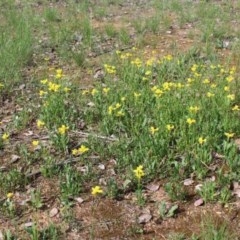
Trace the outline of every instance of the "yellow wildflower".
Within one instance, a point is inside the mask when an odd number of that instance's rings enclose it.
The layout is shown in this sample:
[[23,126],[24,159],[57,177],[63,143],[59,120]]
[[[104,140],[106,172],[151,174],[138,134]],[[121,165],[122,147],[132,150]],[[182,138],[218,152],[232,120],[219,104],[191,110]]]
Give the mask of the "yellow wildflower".
[[232,111],[239,111],[240,109],[238,105],[234,105],[236,106],[232,107]]
[[8,194],[6,195],[7,199],[11,199],[14,195],[12,192],[8,192],[10,193],[6,193]]
[[203,82],[205,84],[209,84],[210,82],[210,80],[208,79],[204,79]]
[[231,94],[227,95],[227,98],[230,100],[234,100],[235,99],[235,95],[234,94]]
[[234,78],[232,75],[229,75],[226,79],[226,81],[230,83],[231,82],[235,79]]
[[152,135],[154,135],[158,130],[159,132],[159,128],[154,128],[152,125],[149,130]]
[[60,84],[57,84],[50,82],[48,84],[48,90],[50,91],[57,92],[59,90],[60,86]]
[[224,91],[228,92],[229,90],[230,92],[230,87],[229,86],[225,86],[224,89]]
[[134,92],[134,97],[137,98],[141,96],[141,93]]
[[48,79],[44,79],[40,81],[43,85],[47,84],[48,83]]
[[152,72],[149,70],[145,72],[145,76],[147,76],[151,75]]
[[38,140],[34,140],[33,142],[32,140],[32,144],[35,148],[36,147],[39,145],[39,141]]
[[215,96],[216,95],[210,92],[207,92],[207,97],[209,97],[210,98]]
[[196,120],[194,119],[189,118],[185,121],[190,125],[197,123],[196,122]]
[[170,131],[174,129],[174,125],[168,124],[167,123],[166,128],[169,132]]
[[64,135],[69,128],[70,127],[68,127],[64,125],[62,125],[62,126],[58,128],[58,133],[62,135]]
[[103,191],[100,186],[94,186],[96,187],[92,187],[91,195],[92,194],[94,196],[99,195],[97,194],[102,194],[103,192]]
[[73,149],[72,151],[72,155],[74,155],[75,156],[79,154],[79,153],[78,149]]
[[4,133],[2,136],[2,140],[4,141],[8,140],[9,136],[9,134],[8,133]]
[[229,139],[234,137],[235,133],[231,133],[225,132],[224,135]]
[[66,93],[72,90],[70,89],[72,88],[65,87],[64,86],[64,90],[63,88],[64,92],[66,92]]
[[85,90],[82,91],[82,95],[86,95],[90,93],[90,91],[85,89]]
[[206,138],[200,137],[198,140],[199,144],[201,144],[201,145],[205,143],[206,142]]
[[112,105],[108,107],[108,114],[111,115],[114,109],[114,107]]
[[89,148],[84,145],[81,145],[79,149],[78,150],[79,154],[81,154],[85,153],[89,151]]
[[47,94],[47,92],[42,90],[39,91],[39,96],[42,96]]
[[91,95],[93,96],[97,94],[98,92],[98,90],[94,88],[93,90],[92,88]]
[[58,69],[57,68],[55,77],[58,79],[63,77],[63,70],[62,69]]
[[117,112],[116,115],[118,117],[124,116],[125,115],[123,111],[124,110],[121,110]]
[[195,112],[195,113],[199,111],[201,109],[197,106],[190,106],[189,109],[190,112]]
[[213,83],[209,86],[212,88],[216,88],[217,86],[217,85]]
[[143,166],[141,165],[140,165],[134,170],[132,171],[134,172],[137,179],[140,180],[145,174],[143,170]]
[[37,126],[38,128],[42,128],[45,124],[43,121],[39,120],[37,120]]
[[103,87],[103,91],[106,95],[110,90],[110,88],[105,87],[104,89]]

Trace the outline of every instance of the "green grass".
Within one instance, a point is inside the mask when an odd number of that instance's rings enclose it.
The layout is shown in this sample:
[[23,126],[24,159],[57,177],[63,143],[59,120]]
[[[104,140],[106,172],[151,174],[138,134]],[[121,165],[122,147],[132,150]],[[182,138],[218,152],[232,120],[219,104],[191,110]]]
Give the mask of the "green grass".
[[[165,201],[161,201],[156,213],[164,220],[179,215],[175,202],[188,203],[192,197],[192,190],[182,183],[187,178],[194,178],[194,185],[201,184],[200,188],[194,192],[194,198],[202,198],[205,204],[217,204],[227,205],[235,200],[231,187],[234,182],[239,182],[240,164],[239,150],[235,142],[240,136],[239,116],[240,112],[239,77],[239,48],[237,38],[239,34],[231,22],[240,15],[237,11],[231,14],[231,3],[224,4],[206,1],[195,2],[183,1],[150,1],[141,11],[151,10],[152,15],[146,14],[140,19],[133,17],[134,9],[127,3],[120,1],[99,1],[97,6],[93,1],[69,2],[64,5],[55,2],[50,9],[46,1],[36,8],[30,4],[23,5],[20,12],[13,1],[5,1],[1,3],[5,10],[1,10],[0,39],[0,86],[1,102],[4,108],[0,115],[0,158],[3,168],[0,169],[0,193],[3,198],[0,202],[1,213],[10,221],[29,212],[33,215],[50,208],[44,200],[54,198],[54,203],[60,210],[59,216],[66,225],[75,219],[76,199],[80,196],[97,207],[101,200],[110,199],[115,202],[128,196],[132,197],[132,204],[147,207],[150,200],[146,187],[152,182],[162,182],[161,188],[174,203],[170,209]],[[33,239],[57,239],[66,232],[50,221],[48,226],[39,226],[37,218],[32,220],[34,225],[27,228],[23,236]],[[223,224],[215,225],[211,222],[204,222],[199,237],[194,239],[228,239],[230,230]],[[187,36],[191,35],[192,47],[183,52],[178,47],[178,38],[185,27]],[[219,53],[221,44],[226,39],[230,40],[234,54],[223,61]],[[19,205],[16,192],[23,193],[23,198],[30,199],[23,207]],[[121,8],[129,10],[124,18],[120,24],[116,17]],[[4,232],[6,239],[15,239],[16,232],[7,231]],[[57,187],[49,194],[44,192],[44,184]],[[185,239],[183,233],[169,236],[169,239]],[[173,33],[166,36],[166,31],[173,27]],[[99,79],[93,76],[98,72],[103,76]],[[144,232],[142,228],[135,226],[139,233]],[[130,20],[126,25],[128,15]]]

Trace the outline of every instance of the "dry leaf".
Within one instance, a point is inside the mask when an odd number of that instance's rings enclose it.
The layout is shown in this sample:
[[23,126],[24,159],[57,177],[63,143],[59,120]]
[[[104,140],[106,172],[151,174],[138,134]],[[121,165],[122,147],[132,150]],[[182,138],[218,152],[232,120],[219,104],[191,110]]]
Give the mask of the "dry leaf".
[[140,215],[138,219],[138,223],[143,224],[148,222],[152,219],[152,215],[148,213],[144,213]]
[[189,186],[193,184],[195,182],[191,179],[189,178],[184,180],[184,184],[185,186]]
[[204,204],[204,202],[202,198],[199,199],[194,202],[194,206],[196,207],[200,206]]
[[49,214],[50,218],[51,218],[57,215],[59,211],[57,208],[54,208],[50,210]]
[[77,197],[73,199],[78,202],[80,204],[84,202],[84,201],[81,197]]
[[150,184],[146,186],[147,189],[154,192],[158,190],[160,186],[159,184]]
[[28,222],[24,224],[24,227],[29,228],[27,227],[31,227],[35,224],[32,222]]

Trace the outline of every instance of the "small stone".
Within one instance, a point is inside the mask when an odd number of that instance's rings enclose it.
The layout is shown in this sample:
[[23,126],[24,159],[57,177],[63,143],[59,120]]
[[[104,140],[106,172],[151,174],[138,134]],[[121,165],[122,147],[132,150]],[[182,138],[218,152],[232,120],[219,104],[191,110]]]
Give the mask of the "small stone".
[[49,215],[51,218],[57,215],[59,211],[57,208],[54,208],[50,210]]

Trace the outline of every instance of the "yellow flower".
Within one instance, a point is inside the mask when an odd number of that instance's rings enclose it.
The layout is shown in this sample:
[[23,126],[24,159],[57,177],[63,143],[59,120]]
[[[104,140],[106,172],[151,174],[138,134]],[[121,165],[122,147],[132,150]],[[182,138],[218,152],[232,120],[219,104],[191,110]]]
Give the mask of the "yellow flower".
[[190,125],[197,123],[196,122],[196,120],[194,119],[188,118],[186,122]]
[[201,109],[197,106],[190,106],[189,109],[190,112],[195,112],[195,113],[199,111]]
[[106,64],[104,64],[104,67],[107,73],[111,74],[115,74],[116,72],[116,68],[117,67]]
[[81,145],[79,149],[78,150],[79,154],[82,154],[89,151],[89,148],[84,145]]
[[10,193],[6,193],[8,194],[6,195],[7,199],[11,199],[14,195],[12,192],[8,192]]
[[170,61],[173,59],[172,55],[168,54],[169,55],[164,56],[164,59]]
[[208,79],[204,79],[203,82],[205,84],[209,84],[210,82],[210,80]]
[[5,86],[4,85],[4,84],[0,83],[0,88]]
[[206,142],[206,138],[200,137],[198,140],[199,144],[201,144],[201,145],[205,143]]
[[66,93],[72,90],[70,89],[72,88],[65,87],[64,86],[64,90],[63,88],[64,92],[66,92]]
[[230,87],[229,86],[225,86],[224,89],[224,91],[229,91],[230,89]]
[[7,139],[8,141],[9,135],[8,133],[4,133],[2,136],[2,140],[6,141]]
[[231,133],[225,132],[224,135],[229,139],[234,137],[235,133]]
[[231,75],[227,77],[226,80],[226,81],[230,83],[231,82],[234,80],[233,76]]
[[134,170],[132,171],[134,172],[137,179],[140,180],[145,174],[143,170],[143,166],[141,165],[140,165]]
[[238,105],[235,105],[232,109],[232,111],[239,111],[240,109]]
[[145,76],[147,76],[151,75],[152,72],[149,70],[145,72]]
[[104,89],[103,87],[103,91],[106,95],[110,90],[110,88],[105,87]]
[[217,86],[217,85],[213,83],[209,86],[212,88],[216,88]]
[[62,69],[58,69],[57,68],[55,77],[58,79],[63,77],[63,70]]
[[42,128],[45,124],[43,121],[39,120],[37,120],[37,126],[38,128]]
[[141,93],[134,92],[134,97],[137,98],[141,96]]
[[34,140],[33,142],[32,140],[32,145],[35,147],[39,145],[39,141],[38,140]]
[[234,100],[235,99],[235,95],[234,94],[231,94],[227,95],[227,98],[230,100]]
[[86,95],[90,93],[90,91],[88,90],[83,90],[82,93],[82,95]]
[[91,195],[92,194],[94,196],[99,195],[97,194],[102,194],[103,192],[103,191],[100,186],[94,186],[96,187],[92,187]]
[[57,84],[50,82],[48,84],[48,90],[50,91],[57,92],[59,90],[60,86],[60,84]]
[[115,108],[113,109],[117,109],[121,107],[121,104],[120,103],[116,103]]
[[209,97],[210,98],[215,96],[216,95],[210,92],[207,92],[207,97]]
[[121,101],[124,102],[126,99],[126,97],[121,97]]
[[48,80],[49,79],[44,79],[40,81],[43,85],[47,84]]
[[124,116],[125,115],[123,111],[124,110],[121,110],[117,112],[116,115],[118,117]]
[[75,156],[79,154],[79,153],[78,149],[73,149],[72,151],[72,155],[74,155]]
[[108,114],[111,115],[114,109],[114,107],[112,105],[108,107]]
[[42,96],[47,94],[47,92],[42,90],[39,91],[39,96]]
[[92,88],[91,95],[93,96],[97,94],[98,92],[98,90],[94,88],[93,90]]
[[64,125],[62,125],[62,126],[58,128],[58,133],[62,135],[64,135],[69,128],[70,127],[68,127]]
[[169,132],[170,131],[174,129],[174,125],[168,124],[167,123],[166,128]]
[[149,130],[152,135],[154,135],[158,130],[159,132],[159,128],[154,128],[152,125]]
[[187,78],[187,82],[190,83],[194,82],[194,79],[191,78]]
[[193,72],[197,72],[196,71],[198,67],[198,65],[194,64],[191,68],[192,73]]

